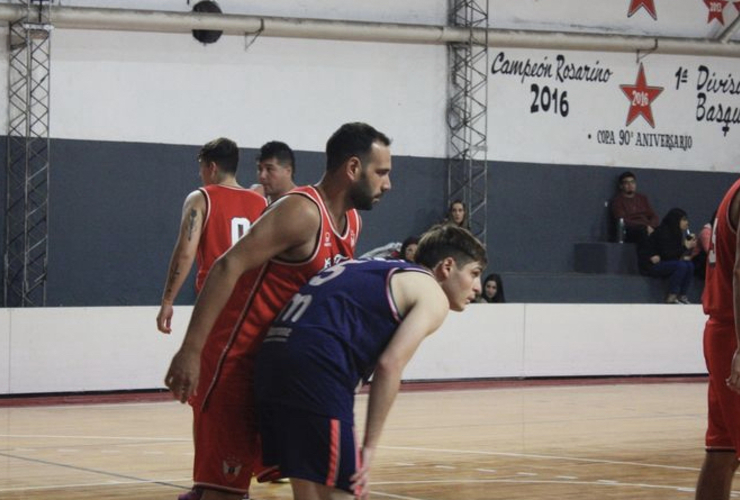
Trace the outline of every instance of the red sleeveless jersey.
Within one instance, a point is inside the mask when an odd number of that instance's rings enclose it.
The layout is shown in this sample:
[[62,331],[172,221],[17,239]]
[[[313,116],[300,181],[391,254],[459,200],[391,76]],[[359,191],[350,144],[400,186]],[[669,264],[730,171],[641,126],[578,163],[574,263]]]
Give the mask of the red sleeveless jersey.
[[707,257],[706,280],[702,300],[704,313],[716,318],[733,318],[733,272],[736,256],[736,232],[730,220],[730,207],[734,197],[740,189],[740,180],[737,180],[725,195],[718,209],[716,218],[713,224],[711,241]]
[[[301,262],[289,262],[274,258],[260,268],[257,277],[249,288],[249,296],[235,325],[233,320],[229,326],[219,322],[211,332],[202,352],[202,365],[211,380],[200,380],[209,387],[206,391],[199,390],[205,401],[220,380],[227,381],[233,377],[252,377],[251,369],[244,372],[244,358],[256,353],[266,332],[283,307],[302,285],[321,270],[343,261],[353,258],[357,239],[361,230],[361,219],[359,213],[353,209],[346,212],[346,225],[342,232],[336,228],[318,191],[312,186],[302,186],[291,191],[284,196],[302,196],[312,201],[320,210],[321,224],[316,236],[315,246],[311,256]],[[234,305],[228,304],[221,316],[230,317],[237,311],[226,311]]]
[[257,218],[261,215],[267,204],[265,199],[254,191],[239,187],[224,186],[213,184],[198,189],[206,198],[206,213],[201,236],[196,256],[198,269],[196,280],[196,291],[200,291],[210,268],[216,259],[228,250],[240,238],[246,233]]

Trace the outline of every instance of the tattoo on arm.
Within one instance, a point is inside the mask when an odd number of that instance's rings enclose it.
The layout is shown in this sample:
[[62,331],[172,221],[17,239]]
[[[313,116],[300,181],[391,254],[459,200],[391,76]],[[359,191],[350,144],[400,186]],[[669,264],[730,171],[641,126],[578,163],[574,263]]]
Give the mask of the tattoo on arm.
[[197,211],[195,209],[191,209],[190,213],[189,214],[188,237],[188,241],[192,240],[193,232],[195,231],[197,215]]
[[179,266],[175,263],[171,269],[168,277],[166,289],[166,293],[168,294],[172,292],[173,285],[177,278],[180,274]]

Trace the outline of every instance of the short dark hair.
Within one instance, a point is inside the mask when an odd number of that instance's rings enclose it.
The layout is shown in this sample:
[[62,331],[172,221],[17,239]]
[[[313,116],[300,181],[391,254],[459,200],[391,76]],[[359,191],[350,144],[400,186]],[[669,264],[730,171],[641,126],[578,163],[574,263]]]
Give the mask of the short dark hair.
[[275,157],[280,165],[284,166],[291,166],[293,175],[295,172],[295,159],[293,150],[284,142],[276,141],[271,141],[264,144],[260,149],[260,151],[256,159],[258,163]]
[[636,178],[636,176],[630,171],[625,171],[619,176],[618,181],[618,183],[620,186],[624,179],[631,178],[637,179]]
[[368,163],[373,143],[379,142],[385,146],[390,146],[391,140],[385,135],[366,123],[356,122],[343,124],[337,131],[336,130],[328,140],[326,144],[326,170],[330,172],[336,170],[353,156],[357,156],[364,165]]
[[463,266],[473,261],[479,262],[484,268],[487,264],[487,257],[485,248],[479,240],[467,229],[455,225],[439,224],[434,226],[422,235],[419,242],[415,259],[417,263],[432,269],[440,262],[448,257],[452,257],[458,266]]
[[237,144],[228,138],[220,137],[205,144],[200,150],[198,156],[198,160],[208,163],[213,161],[222,171],[235,175],[239,160],[239,150]]

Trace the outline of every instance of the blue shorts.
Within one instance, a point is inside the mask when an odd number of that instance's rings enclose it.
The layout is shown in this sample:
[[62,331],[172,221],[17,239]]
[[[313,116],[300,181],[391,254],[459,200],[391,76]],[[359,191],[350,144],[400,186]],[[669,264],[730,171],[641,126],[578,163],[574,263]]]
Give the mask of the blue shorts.
[[282,477],[303,479],[356,494],[350,487],[350,478],[356,471],[360,461],[353,423],[314,414],[263,401],[259,406],[259,417],[262,442],[263,464],[268,467],[277,466]]

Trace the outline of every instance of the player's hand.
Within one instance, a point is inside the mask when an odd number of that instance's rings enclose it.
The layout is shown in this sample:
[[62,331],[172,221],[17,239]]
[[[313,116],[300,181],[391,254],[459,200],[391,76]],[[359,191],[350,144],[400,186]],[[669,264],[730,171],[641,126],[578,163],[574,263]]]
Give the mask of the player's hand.
[[180,349],[173,359],[164,381],[166,386],[170,389],[174,398],[184,404],[192,396],[196,393],[199,376],[200,362],[200,356]]
[[361,454],[361,466],[350,478],[350,486],[358,500],[367,500],[369,497],[369,484],[370,466],[372,461],[374,450],[369,448],[363,448]]
[[729,389],[739,394],[740,394],[740,351],[736,350],[733,356],[730,375],[727,379],[726,382]]
[[159,312],[157,316],[157,327],[160,332],[168,334],[171,333],[171,322],[173,315],[173,305],[170,303],[163,302],[160,308]]

